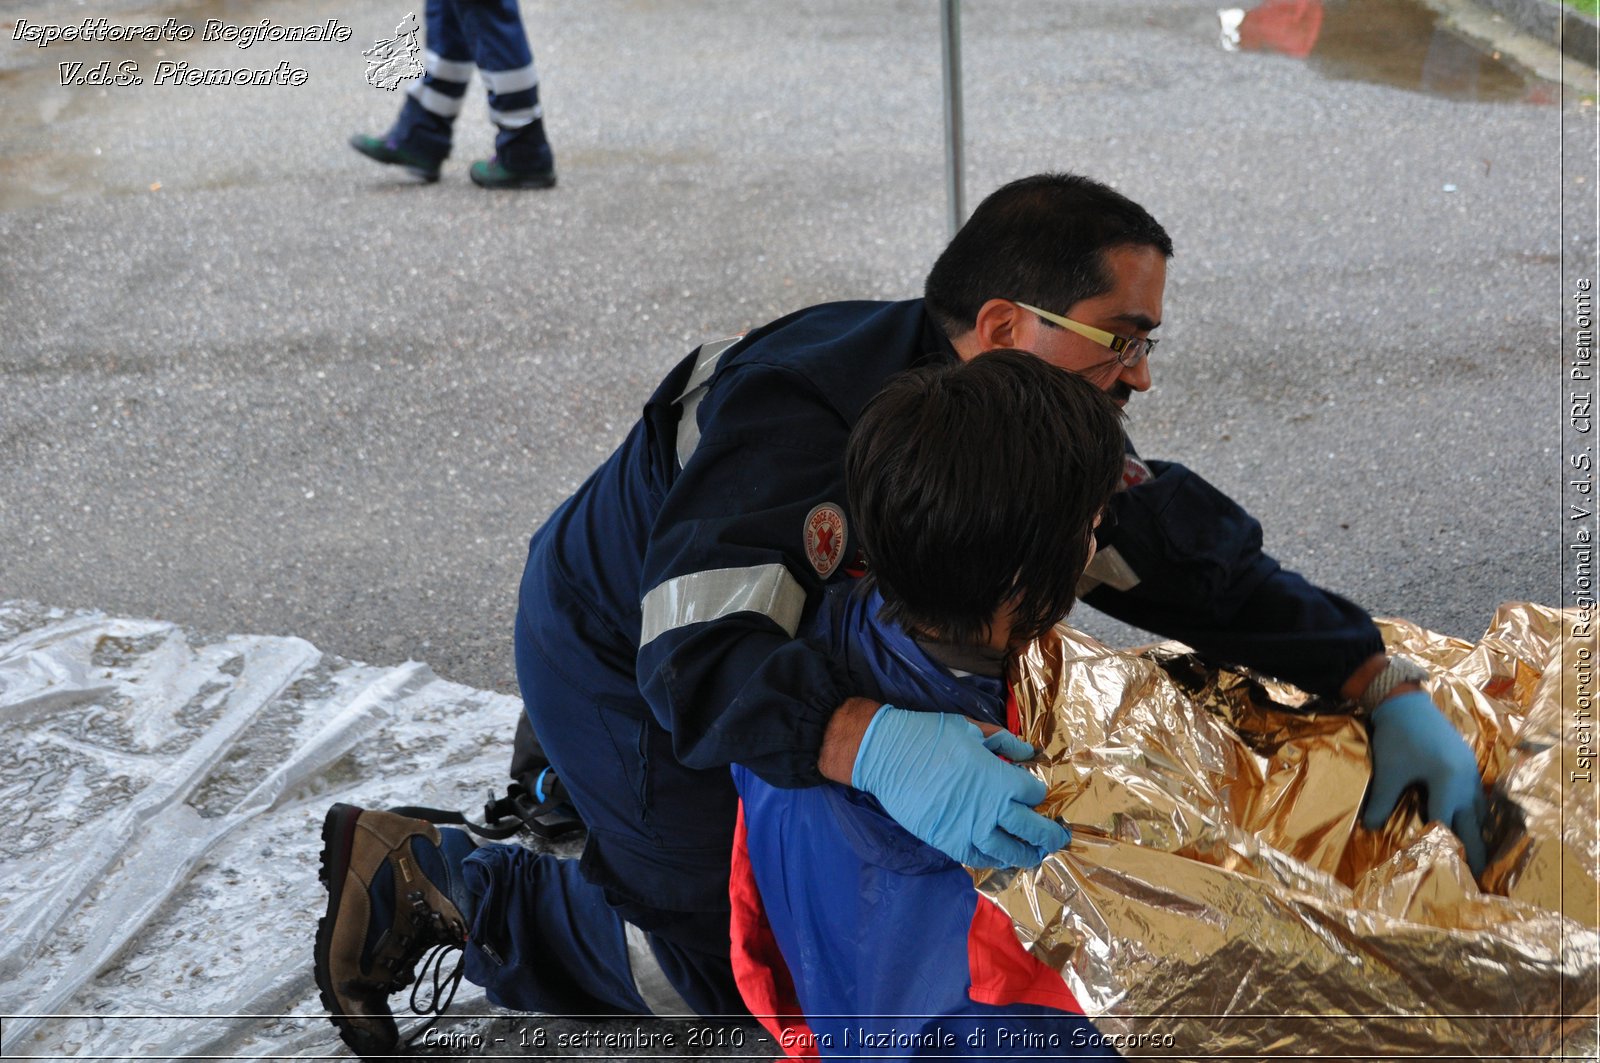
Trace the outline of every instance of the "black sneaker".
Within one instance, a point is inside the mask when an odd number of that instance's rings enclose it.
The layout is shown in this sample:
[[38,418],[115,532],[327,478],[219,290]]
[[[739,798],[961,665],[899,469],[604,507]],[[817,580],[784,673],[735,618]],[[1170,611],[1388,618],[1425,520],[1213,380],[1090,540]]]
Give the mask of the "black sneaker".
[[538,189],[552,187],[558,182],[553,164],[539,169],[525,171],[508,169],[497,157],[473,162],[469,169],[470,179],[480,187],[495,189]]
[[349,141],[350,145],[361,154],[380,163],[400,166],[409,173],[425,182],[435,182],[439,179],[441,160],[427,156],[419,152],[398,146],[383,138],[362,134],[353,134]]
[[[392,1054],[401,1039],[387,998],[415,981],[418,962],[429,948],[434,950],[423,969],[436,964],[446,951],[463,947],[468,928],[452,896],[452,870],[440,846],[472,848],[465,836],[445,842],[438,828],[424,821],[338,803],[328,811],[324,824],[321,878],[330,895],[326,914],[318,925],[314,953],[314,973],[322,1001],[342,1039],[362,1057]],[[413,990],[412,1010],[419,1014],[440,1013],[450,1000],[439,1003],[437,986],[431,1008],[418,1008]],[[460,963],[445,980],[451,998],[461,975]]]

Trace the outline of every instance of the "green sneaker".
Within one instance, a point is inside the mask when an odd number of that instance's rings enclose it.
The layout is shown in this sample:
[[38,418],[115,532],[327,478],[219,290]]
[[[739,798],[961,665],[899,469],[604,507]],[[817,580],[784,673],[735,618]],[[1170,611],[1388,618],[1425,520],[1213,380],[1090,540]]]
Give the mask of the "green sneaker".
[[439,179],[441,160],[429,157],[413,150],[399,147],[382,138],[363,134],[353,134],[349,141],[350,145],[361,154],[380,163],[401,166],[409,173],[425,182],[435,182]]
[[531,171],[515,171],[507,168],[496,158],[472,162],[469,171],[471,181],[481,187],[495,189],[549,188],[555,186],[557,179],[553,164],[545,168]]

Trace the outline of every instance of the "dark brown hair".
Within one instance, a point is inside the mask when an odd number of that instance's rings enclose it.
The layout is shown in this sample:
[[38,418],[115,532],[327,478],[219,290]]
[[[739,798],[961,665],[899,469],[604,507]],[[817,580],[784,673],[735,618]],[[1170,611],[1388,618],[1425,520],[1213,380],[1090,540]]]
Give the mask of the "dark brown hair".
[[1079,377],[1022,351],[992,351],[965,363],[909,371],[892,379],[867,407],[851,435],[846,454],[846,473],[852,521],[868,557],[869,576],[885,596],[885,617],[910,630],[937,635],[947,642],[974,644],[982,641],[999,609],[1013,601],[1013,632],[1020,638],[1037,637],[1069,612],[1088,554],[1092,525],[1120,480],[1124,446],[1121,413],[1108,396]]

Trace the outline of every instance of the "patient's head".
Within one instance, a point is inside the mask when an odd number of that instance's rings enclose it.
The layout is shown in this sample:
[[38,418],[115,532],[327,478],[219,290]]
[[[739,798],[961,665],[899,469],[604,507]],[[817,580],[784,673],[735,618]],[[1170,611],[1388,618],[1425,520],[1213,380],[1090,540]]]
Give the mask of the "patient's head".
[[867,555],[870,576],[885,598],[884,616],[909,631],[957,644],[1011,648],[1042,634],[1071,609],[1078,581],[1093,552],[1093,527],[1121,477],[1124,441],[1120,411],[1105,394],[1082,379],[1023,352],[1002,349],[960,364],[913,370],[892,379],[870,403],[851,435],[845,459],[852,521]]

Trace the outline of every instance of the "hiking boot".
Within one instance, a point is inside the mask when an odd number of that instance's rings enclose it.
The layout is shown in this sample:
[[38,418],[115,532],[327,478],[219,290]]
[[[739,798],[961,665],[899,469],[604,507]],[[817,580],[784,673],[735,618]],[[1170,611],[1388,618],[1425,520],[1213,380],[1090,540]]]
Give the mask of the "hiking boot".
[[493,189],[551,188],[556,184],[556,175],[553,163],[543,167],[529,170],[514,170],[509,168],[497,157],[473,162],[468,170],[471,181],[481,187]]
[[[319,923],[314,952],[314,973],[323,1003],[344,1041],[361,1056],[392,1054],[399,1042],[398,1028],[386,998],[414,982],[418,961],[427,949],[435,949],[426,966],[433,965],[447,948],[461,949],[466,939],[466,922],[452,895],[461,896],[459,860],[473,845],[459,830],[446,834],[428,822],[381,811],[365,811],[352,805],[334,804],[324,820],[321,878],[329,894],[327,913]],[[451,998],[462,968],[447,977]],[[449,1004],[438,1005],[437,971],[433,1013]],[[413,989],[412,1011],[428,1013],[417,1007]]]
[[439,179],[441,160],[409,148],[401,147],[394,140],[362,134],[353,134],[349,141],[352,147],[363,155],[380,163],[402,166],[407,172],[426,182],[435,182]]

